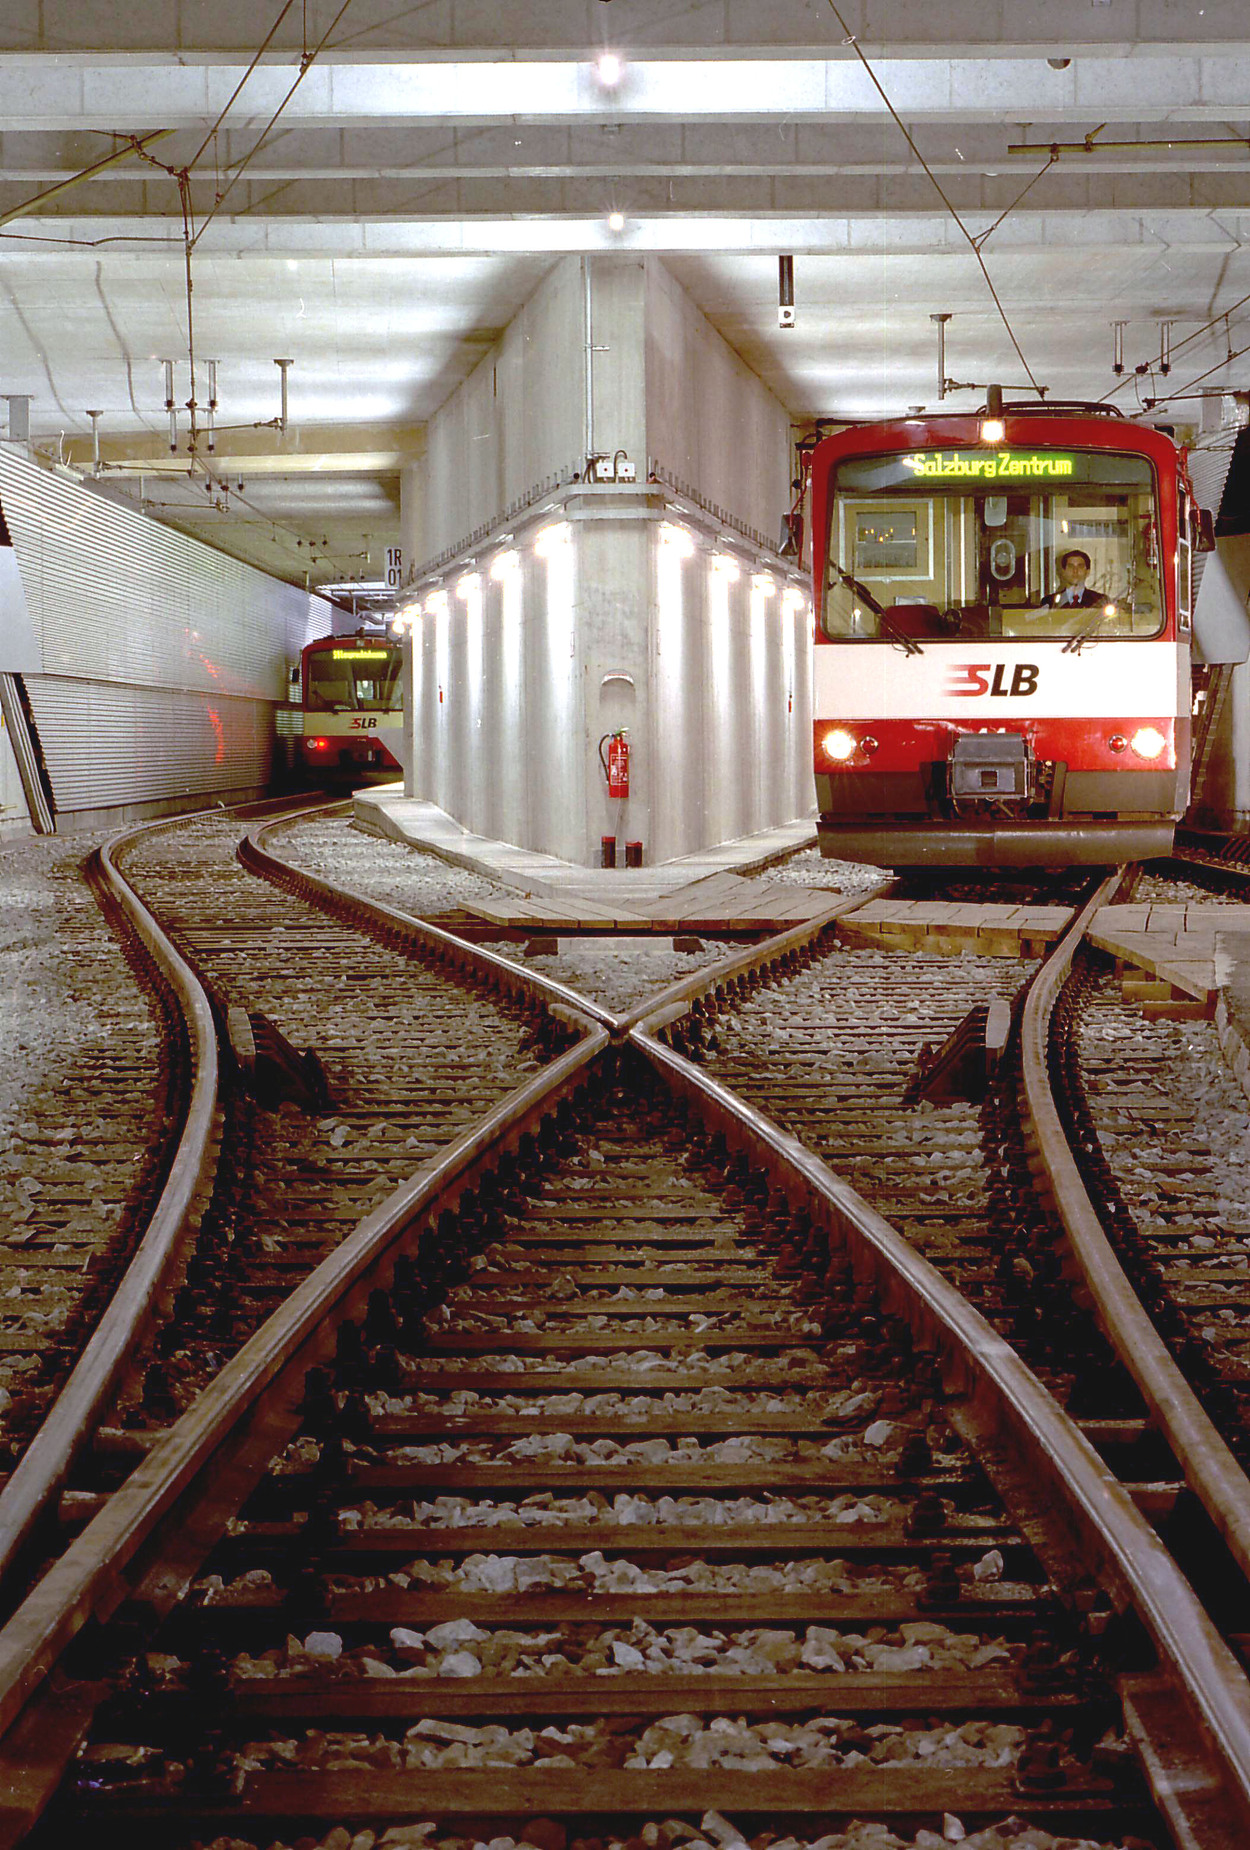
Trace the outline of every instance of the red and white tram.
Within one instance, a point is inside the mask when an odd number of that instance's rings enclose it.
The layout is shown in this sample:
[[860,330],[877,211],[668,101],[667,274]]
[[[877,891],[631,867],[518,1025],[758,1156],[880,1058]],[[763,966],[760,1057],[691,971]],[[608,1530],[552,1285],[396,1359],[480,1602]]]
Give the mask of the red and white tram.
[[1166,853],[1189,796],[1193,548],[1199,525],[1181,452],[1169,436],[1090,409],[1010,407],[1000,414],[940,414],[848,429],[817,444],[812,459],[813,568],[817,621],[814,682],[815,765],[821,846],[828,855],[898,866],[1103,864]]
[[359,635],[321,638],[304,646],[300,663],[300,699],[302,711],[301,761],[305,770],[321,781],[377,773],[402,775],[401,737],[403,644],[386,636]]

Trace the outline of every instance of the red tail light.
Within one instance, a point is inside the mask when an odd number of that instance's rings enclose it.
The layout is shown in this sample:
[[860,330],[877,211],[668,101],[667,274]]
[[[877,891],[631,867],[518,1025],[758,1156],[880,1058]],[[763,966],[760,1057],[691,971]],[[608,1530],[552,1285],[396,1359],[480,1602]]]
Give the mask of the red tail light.
[[331,747],[331,742],[329,738],[317,736],[305,739],[304,744],[306,750],[312,753],[328,751]]

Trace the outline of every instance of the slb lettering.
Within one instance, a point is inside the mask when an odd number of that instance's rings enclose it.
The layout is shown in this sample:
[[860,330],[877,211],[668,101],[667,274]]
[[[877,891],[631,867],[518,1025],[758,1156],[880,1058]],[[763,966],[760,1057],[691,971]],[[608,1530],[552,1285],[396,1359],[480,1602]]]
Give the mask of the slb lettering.
[[944,690],[947,696],[962,697],[989,697],[1020,698],[1034,694],[1037,689],[1039,671],[1038,664],[1018,662],[1013,665],[981,663],[960,665],[949,670]]

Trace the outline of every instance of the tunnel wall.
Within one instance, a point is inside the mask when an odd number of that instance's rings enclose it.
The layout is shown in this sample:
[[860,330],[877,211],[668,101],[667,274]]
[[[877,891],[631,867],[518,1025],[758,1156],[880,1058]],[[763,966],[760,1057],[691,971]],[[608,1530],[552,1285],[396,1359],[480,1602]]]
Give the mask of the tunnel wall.
[[[118,820],[184,806],[190,800],[263,790],[270,778],[276,708],[287,699],[287,670],[307,640],[330,632],[330,602],[280,582],[32,460],[14,446],[0,444],[0,494],[40,655],[38,670],[23,676],[60,825],[109,812]],[[4,669],[4,630],[0,625],[0,670]]]

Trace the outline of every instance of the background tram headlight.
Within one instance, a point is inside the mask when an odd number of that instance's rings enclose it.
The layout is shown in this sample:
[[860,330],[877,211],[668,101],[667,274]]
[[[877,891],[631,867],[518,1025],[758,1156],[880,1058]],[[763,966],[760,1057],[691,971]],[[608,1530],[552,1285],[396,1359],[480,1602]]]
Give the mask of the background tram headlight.
[[1138,729],[1132,736],[1131,743],[1133,751],[1139,756],[1149,760],[1157,759],[1166,749],[1168,739],[1153,725]]
[[825,734],[822,741],[823,748],[828,758],[837,763],[845,763],[853,757],[857,748],[857,741],[854,735],[841,728],[834,728]]

